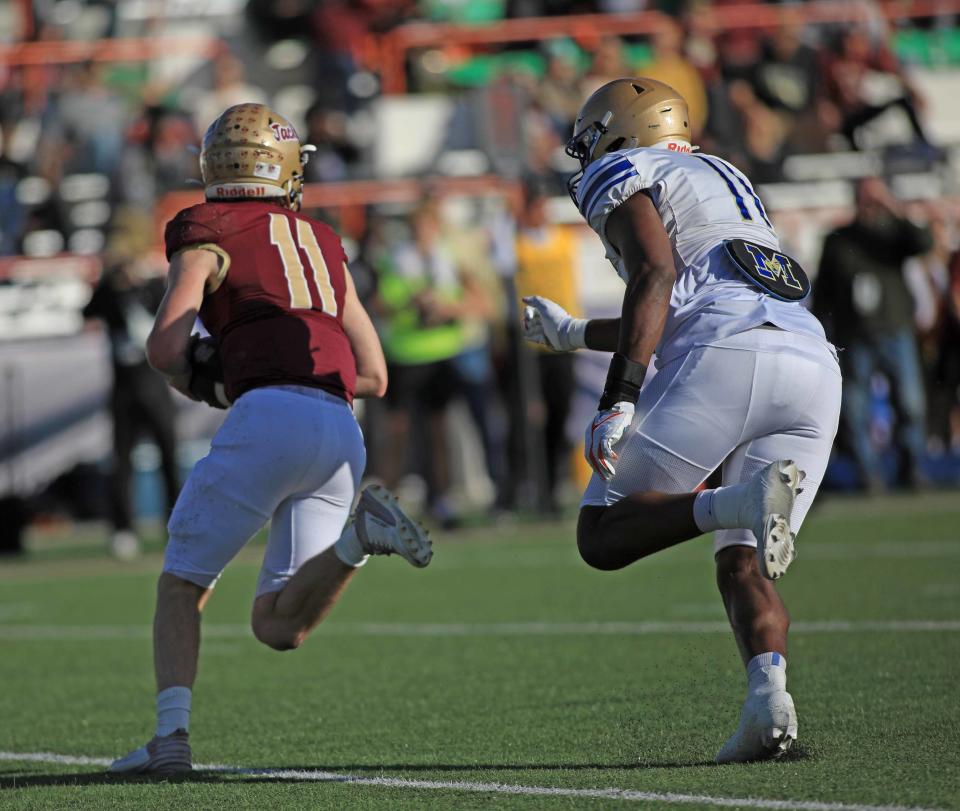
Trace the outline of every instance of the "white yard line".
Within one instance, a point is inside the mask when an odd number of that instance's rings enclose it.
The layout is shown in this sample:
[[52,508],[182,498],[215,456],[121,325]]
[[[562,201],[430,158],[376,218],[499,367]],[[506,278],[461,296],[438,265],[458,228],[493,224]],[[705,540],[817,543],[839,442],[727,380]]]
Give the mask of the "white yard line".
[[[444,790],[524,796],[536,796],[587,799],[600,799],[686,805],[694,804],[721,807],[741,807],[806,811],[936,811],[931,809],[893,805],[881,806],[813,801],[755,798],[738,798],[668,792],[656,792],[617,788],[569,788],[508,784],[491,782],[424,780],[389,777],[367,777],[326,771],[279,769],[256,769],[217,765],[196,765],[198,771],[217,771],[266,779],[298,781],[332,782],[356,785],[419,790]],[[30,753],[0,752],[0,761],[44,763],[60,765],[93,766],[104,767],[110,765],[111,759],[48,753]]]
[[[532,621],[477,623],[336,622],[323,626],[320,635],[410,637],[529,636],[583,636],[588,635],[635,636],[661,634],[729,634],[729,625],[724,621],[573,622]],[[40,625],[0,623],[0,641],[72,641],[145,640],[151,638],[152,628],[147,625]],[[897,632],[960,632],[960,620],[828,620],[824,621],[796,621],[791,626],[791,634]],[[243,624],[211,624],[203,626],[203,637],[224,639],[253,637],[248,626]]]

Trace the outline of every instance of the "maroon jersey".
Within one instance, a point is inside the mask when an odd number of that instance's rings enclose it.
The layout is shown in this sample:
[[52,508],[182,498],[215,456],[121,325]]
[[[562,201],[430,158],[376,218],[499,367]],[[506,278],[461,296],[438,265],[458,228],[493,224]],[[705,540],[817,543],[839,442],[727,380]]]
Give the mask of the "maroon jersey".
[[271,385],[294,384],[321,388],[352,402],[356,377],[355,359],[343,326],[342,314],[346,288],[346,257],[339,237],[327,226],[281,206],[265,202],[207,202],[181,211],[167,226],[165,235],[167,259],[183,249],[202,246],[219,253],[222,273],[204,296],[199,318],[218,341],[223,362],[226,393],[232,401],[250,389]]

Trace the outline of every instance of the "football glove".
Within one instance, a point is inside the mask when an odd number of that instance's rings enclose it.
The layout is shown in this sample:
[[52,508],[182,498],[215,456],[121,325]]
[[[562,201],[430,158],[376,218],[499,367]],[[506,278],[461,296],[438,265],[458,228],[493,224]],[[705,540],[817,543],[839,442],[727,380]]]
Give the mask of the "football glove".
[[614,464],[619,457],[614,448],[622,439],[634,418],[635,405],[627,400],[615,403],[612,408],[599,410],[587,430],[585,437],[585,457],[595,472],[606,481],[610,480],[615,472]]
[[202,338],[197,334],[193,334],[186,354],[190,367],[190,374],[188,388],[191,395],[196,399],[218,409],[227,409],[231,404],[225,392],[222,361],[216,341],[211,337]]
[[568,352],[585,347],[585,331],[588,320],[574,318],[558,304],[549,299],[538,296],[523,297],[523,302],[527,305],[524,309],[522,324],[524,338],[529,342],[539,344],[555,352]]

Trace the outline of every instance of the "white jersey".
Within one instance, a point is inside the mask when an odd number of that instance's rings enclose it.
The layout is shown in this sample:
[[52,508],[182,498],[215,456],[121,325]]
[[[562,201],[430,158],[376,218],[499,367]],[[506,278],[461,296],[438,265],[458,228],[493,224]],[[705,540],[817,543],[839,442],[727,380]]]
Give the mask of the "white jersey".
[[640,148],[612,153],[589,165],[577,189],[577,201],[582,215],[602,240],[608,258],[624,281],[628,278],[622,259],[604,235],[609,214],[638,191],[647,191],[656,206],[672,245],[677,276],[664,331],[656,351],[658,366],[701,345],[722,345],[725,339],[768,322],[786,331],[806,334],[826,343],[821,324],[802,304],[775,299],[748,280],[725,250],[724,240],[740,238],[780,251],[780,243],[760,200],[746,177],[730,164],[716,156],[670,151],[660,148]]

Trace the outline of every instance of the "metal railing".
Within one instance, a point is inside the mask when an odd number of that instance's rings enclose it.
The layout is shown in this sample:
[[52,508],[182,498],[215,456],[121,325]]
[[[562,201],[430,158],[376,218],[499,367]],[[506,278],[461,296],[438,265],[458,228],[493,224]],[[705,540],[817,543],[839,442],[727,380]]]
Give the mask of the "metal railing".
[[[629,14],[599,14],[513,19],[475,26],[437,23],[410,23],[399,26],[379,37],[378,65],[385,94],[401,94],[406,92],[406,61],[411,51],[420,48],[459,46],[476,47],[522,42],[534,42],[564,37],[588,43],[604,36],[625,36],[651,34],[671,18],[662,12],[646,11]],[[780,6],[761,2],[700,8],[696,12],[699,22],[718,32],[735,29],[775,29],[787,20],[816,24],[865,22],[879,15],[889,20],[927,18],[960,13],[960,3],[956,0],[886,0],[868,5],[841,0],[815,0],[798,5]]]

